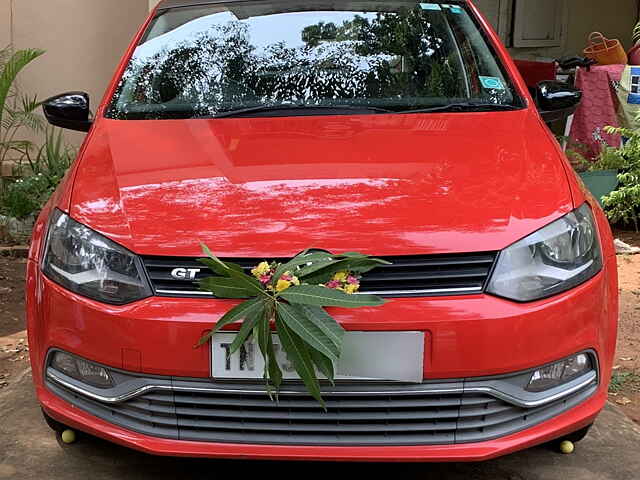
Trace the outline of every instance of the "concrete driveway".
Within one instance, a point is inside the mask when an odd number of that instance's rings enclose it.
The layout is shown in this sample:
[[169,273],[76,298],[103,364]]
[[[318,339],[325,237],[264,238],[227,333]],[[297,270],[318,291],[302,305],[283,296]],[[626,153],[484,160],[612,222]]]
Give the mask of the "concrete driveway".
[[640,480],[640,428],[612,406],[607,408],[587,439],[581,442],[573,455],[560,455],[543,446],[482,464],[354,464],[320,463],[316,464],[198,460],[155,457],[128,450],[95,438],[83,437],[80,442],[70,446],[62,444],[44,423],[32,389],[30,371],[24,370],[10,387],[0,390],[0,479],[127,480],[199,479],[220,477],[255,478],[265,477],[290,478],[312,474],[329,478],[393,478],[401,474],[404,478],[466,480]]

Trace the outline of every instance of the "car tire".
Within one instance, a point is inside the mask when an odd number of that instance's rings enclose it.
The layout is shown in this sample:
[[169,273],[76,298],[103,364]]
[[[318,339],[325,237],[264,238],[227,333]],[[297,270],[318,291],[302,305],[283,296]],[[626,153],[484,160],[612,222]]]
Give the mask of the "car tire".
[[544,443],[542,446],[546,449],[557,453],[560,452],[560,446],[563,441],[569,441],[575,444],[581,441],[586,437],[590,430],[593,425],[592,424],[577,431],[555,439],[555,440]]
[[593,425],[594,424],[592,424],[564,437],[563,440],[567,440],[573,442],[573,443],[577,443],[583,440],[588,434]]
[[59,434],[68,429],[68,427],[63,424],[52,418],[42,409],[42,413],[45,420],[48,426],[55,432]]

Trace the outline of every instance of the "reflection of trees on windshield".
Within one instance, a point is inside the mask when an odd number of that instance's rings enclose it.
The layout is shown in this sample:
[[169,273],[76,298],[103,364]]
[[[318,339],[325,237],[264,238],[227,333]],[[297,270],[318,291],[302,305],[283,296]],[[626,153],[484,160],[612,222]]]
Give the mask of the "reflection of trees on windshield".
[[464,87],[461,83],[463,77],[456,59],[450,57],[456,48],[448,42],[444,24],[437,28],[433,21],[421,14],[419,10],[405,10],[397,14],[379,13],[373,22],[357,14],[352,21],[346,21],[339,27],[332,23],[321,23],[305,28],[302,33],[303,42],[315,47],[325,41],[353,41],[355,54],[366,57],[383,53],[392,59],[376,73],[382,78],[380,96],[392,96],[399,93],[412,96],[441,97],[464,97]]
[[399,107],[421,106],[420,99],[426,97],[468,97],[459,57],[443,15],[428,16],[419,8],[390,13],[378,13],[374,19],[358,15],[340,25],[322,22],[307,26],[301,33],[302,46],[283,43],[252,45],[248,24],[236,20],[220,25],[213,25],[195,37],[183,40],[150,56],[134,57],[121,82],[117,108],[123,116],[166,116],[172,113],[177,116],[212,115],[220,111],[257,105],[291,103],[310,105],[342,104],[381,105],[381,100],[393,101]]

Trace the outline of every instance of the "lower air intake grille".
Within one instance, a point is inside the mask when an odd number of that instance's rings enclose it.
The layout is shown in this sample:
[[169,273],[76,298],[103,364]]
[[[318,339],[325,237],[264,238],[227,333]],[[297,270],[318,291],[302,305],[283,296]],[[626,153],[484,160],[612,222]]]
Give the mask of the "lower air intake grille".
[[[389,297],[435,296],[475,294],[483,292],[497,255],[495,252],[485,253],[442,255],[381,257],[393,264],[379,267],[363,276],[361,289],[362,293],[372,293]],[[210,294],[198,290],[197,280],[215,275],[194,258],[144,257],[143,260],[157,296],[184,297],[205,296]],[[222,259],[239,264],[248,272],[264,259],[236,258]],[[287,259],[273,259],[283,262]]]
[[256,444],[363,446],[439,445],[481,442],[505,436],[531,427],[556,416],[589,398],[597,388],[595,383],[570,396],[545,406],[527,409],[515,406],[486,394],[460,393],[440,393],[445,385],[397,386],[379,385],[370,391],[338,387],[324,391],[328,412],[323,411],[314,400],[300,391],[280,394],[279,404],[273,403],[259,385],[238,387],[173,380],[174,389],[148,392],[122,403],[108,404],[99,402],[73,392],[55,383],[47,382],[48,389],[75,406],[113,424],[150,436],[191,441]]

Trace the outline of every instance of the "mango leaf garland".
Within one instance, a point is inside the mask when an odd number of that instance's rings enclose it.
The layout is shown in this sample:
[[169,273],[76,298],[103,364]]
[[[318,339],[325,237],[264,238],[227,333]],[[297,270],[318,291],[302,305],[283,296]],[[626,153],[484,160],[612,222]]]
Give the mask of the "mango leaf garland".
[[263,375],[269,395],[274,389],[277,397],[283,378],[272,336],[272,324],[282,349],[310,394],[324,407],[318,372],[333,383],[337,364],[342,354],[344,330],[326,311],[325,307],[359,308],[381,306],[386,302],[377,296],[357,294],[360,286],[360,275],[389,262],[357,253],[334,254],[308,250],[285,263],[263,262],[251,270],[251,275],[246,274],[240,265],[220,260],[203,244],[203,252],[208,257],[198,260],[217,275],[200,280],[200,289],[214,294],[216,298],[247,299],[219,319],[214,328],[201,338],[196,347],[204,345],[220,330],[235,322],[243,322],[228,352],[231,356],[248,341],[255,341],[265,361]]

